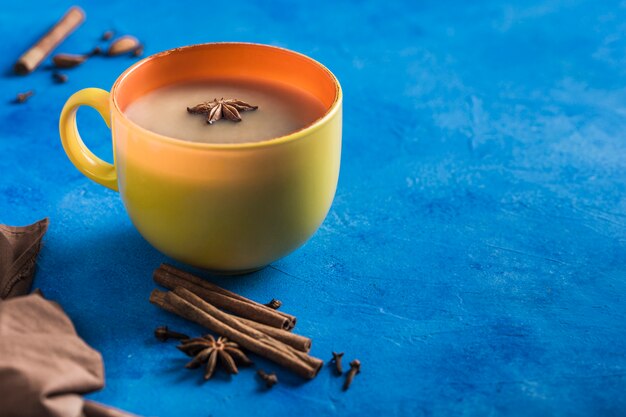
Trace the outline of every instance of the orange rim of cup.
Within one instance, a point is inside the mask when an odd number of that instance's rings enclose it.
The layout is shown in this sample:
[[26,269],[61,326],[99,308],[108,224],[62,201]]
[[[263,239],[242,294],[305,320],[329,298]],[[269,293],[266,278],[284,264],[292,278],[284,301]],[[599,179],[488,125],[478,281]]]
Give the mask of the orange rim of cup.
[[[332,72],[319,62],[303,54],[280,47],[261,44],[238,42],[218,42],[192,45],[164,51],[147,57],[131,66],[121,74],[115,82],[111,90],[111,96],[112,108],[120,114],[122,121],[131,127],[147,133],[155,139],[179,146],[201,149],[208,149],[237,150],[259,148],[282,144],[296,140],[317,130],[336,114],[340,110],[342,99],[342,91],[338,80]],[[313,77],[319,78],[316,84],[309,80],[309,88],[321,88],[325,82],[325,94],[316,89],[316,93],[324,95],[322,99],[327,110],[321,117],[304,127],[286,135],[258,142],[233,143],[235,144],[193,142],[162,135],[147,129],[127,118],[123,112],[119,97],[126,90],[125,83],[132,82],[133,76],[138,76],[141,80],[141,71],[158,61],[184,54],[207,48],[222,48],[224,53],[232,53],[237,51],[237,47],[256,50],[260,53],[266,53],[280,55],[290,60],[289,64],[301,67],[288,70],[292,74],[298,74],[297,70],[307,69]],[[126,106],[136,98],[159,87],[177,82],[175,71],[169,71],[163,80],[158,77],[164,77],[163,73],[152,74],[148,71],[148,78],[155,78],[156,83],[140,83],[141,87],[126,99]],[[190,80],[210,79],[211,77],[203,75],[196,70]],[[233,59],[238,60],[240,55],[231,55]],[[184,76],[177,81],[182,83],[186,80]],[[257,78],[247,74],[247,78]]]

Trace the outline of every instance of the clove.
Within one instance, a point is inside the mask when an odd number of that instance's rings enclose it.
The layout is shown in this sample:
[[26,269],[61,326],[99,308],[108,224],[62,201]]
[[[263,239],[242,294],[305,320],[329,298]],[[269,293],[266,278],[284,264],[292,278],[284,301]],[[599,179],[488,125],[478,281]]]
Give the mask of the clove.
[[92,57],[90,56],[102,55],[102,49],[100,46],[96,46],[86,55]]
[[282,306],[282,302],[279,300],[273,298],[271,301],[263,305],[275,310],[279,309]]
[[29,90],[27,91],[22,93],[18,93],[16,96],[15,102],[20,104],[25,102],[31,97],[34,95],[34,91],[33,90]]
[[140,44],[132,53],[132,56],[137,57],[143,55],[144,50],[144,46]]
[[350,362],[350,369],[347,374],[346,379],[344,383],[343,388],[344,391],[348,390],[356,374],[360,373],[360,368],[361,362],[357,359],[356,359]]
[[101,39],[103,41],[107,41],[111,39],[113,37],[114,33],[113,31],[109,30],[107,31],[106,31],[102,34]]
[[170,339],[183,340],[191,339],[185,334],[184,334],[169,330],[167,326],[161,326],[156,329],[154,333],[156,338],[161,341],[164,342]]
[[275,373],[269,373],[271,374],[266,373],[263,369],[259,369],[258,368],[257,373],[263,382],[264,381],[266,386],[268,389],[273,387],[274,385],[278,383],[278,379]]
[[65,83],[68,81],[68,76],[65,74],[57,72],[52,73],[52,77],[55,82],[60,84]]
[[337,375],[341,375],[343,372],[342,363],[341,363],[344,353],[342,352],[336,353],[338,352],[332,352],[333,357],[330,361],[335,363],[335,366]]

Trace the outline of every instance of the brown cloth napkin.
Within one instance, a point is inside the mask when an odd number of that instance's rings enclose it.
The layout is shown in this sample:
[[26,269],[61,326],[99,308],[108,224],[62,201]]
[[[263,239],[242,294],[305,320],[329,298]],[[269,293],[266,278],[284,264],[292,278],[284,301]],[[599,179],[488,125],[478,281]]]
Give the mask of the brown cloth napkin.
[[41,241],[48,228],[48,219],[45,218],[29,226],[19,227],[0,225],[0,299],[5,299],[13,296],[26,294],[30,291],[34,275],[36,259],[41,247]]
[[5,417],[132,417],[130,414],[82,399],[82,395],[102,388],[104,384],[104,373],[101,355],[85,343],[76,333],[72,323],[58,304],[47,300],[37,293],[0,302],[0,416]]
[[104,375],[102,359],[99,353],[91,348],[77,335],[72,323],[58,304],[44,299],[40,293],[17,297],[29,293],[33,280],[37,256],[49,223],[46,218],[29,226],[19,227],[0,225],[0,417],[132,417],[132,415],[94,402],[83,400],[82,395],[102,388],[104,384]]

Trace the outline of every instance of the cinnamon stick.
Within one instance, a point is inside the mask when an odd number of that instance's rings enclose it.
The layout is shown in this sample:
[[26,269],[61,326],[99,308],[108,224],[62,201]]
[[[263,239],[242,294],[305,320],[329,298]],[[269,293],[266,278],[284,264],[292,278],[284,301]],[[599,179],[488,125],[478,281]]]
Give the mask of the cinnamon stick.
[[287,330],[292,328],[295,324],[295,317],[279,312],[264,305],[245,298],[222,288],[218,286],[193,275],[164,264],[154,272],[153,278],[155,282],[171,290],[178,286],[185,288],[196,294],[205,300],[218,307],[244,318],[270,326]]
[[276,313],[285,317],[291,321],[290,328],[295,327],[296,321],[296,317],[265,305],[254,301],[225,289],[207,281],[199,277],[168,264],[164,263],[158,268],[167,271],[182,278],[211,290],[232,298],[261,307],[265,307],[272,310]]
[[[262,333],[240,323],[234,318],[210,305],[184,288],[179,287],[173,292],[164,292],[156,289],[151,293],[150,302],[168,311],[195,322],[215,332],[232,340],[249,351],[271,360],[305,378],[310,379],[314,378],[321,368],[323,362],[316,358],[311,358],[307,363],[300,355],[294,354],[293,349],[286,345]],[[202,305],[202,309],[197,306]]]
[[[220,287],[194,275],[168,264],[162,263],[160,268],[196,284],[202,286],[229,297],[245,302],[270,309],[271,308],[263,304],[259,303]],[[287,318],[292,322],[290,326],[292,329],[296,324],[296,318],[292,315],[283,312],[273,308],[274,312]]]
[[239,317],[236,318],[244,324],[262,332],[298,350],[306,353],[310,350],[312,342],[311,339],[304,336],[293,333],[289,331],[270,326],[247,319]]
[[28,74],[38,67],[43,60],[68,36],[85,20],[85,12],[80,8],[75,6],[70,8],[62,18],[41,38],[27,51],[18,59],[14,66],[15,73],[22,75]]
[[190,291],[182,287],[176,287],[173,292],[205,312],[213,316],[224,323],[259,340],[270,341],[274,347],[300,359],[315,369],[319,369],[323,365],[323,361],[317,358],[311,356],[271,337],[243,323],[240,318],[221,311],[209,303]]

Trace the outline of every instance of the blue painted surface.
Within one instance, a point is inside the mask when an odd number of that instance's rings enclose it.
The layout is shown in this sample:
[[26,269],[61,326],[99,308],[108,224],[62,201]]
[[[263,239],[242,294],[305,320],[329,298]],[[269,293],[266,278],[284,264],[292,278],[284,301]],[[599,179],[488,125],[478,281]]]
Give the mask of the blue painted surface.
[[[298,331],[314,338],[313,354],[328,359],[332,350],[346,350],[346,358],[361,358],[364,370],[348,393],[340,392],[341,381],[327,369],[307,384],[279,369],[281,384],[269,393],[262,392],[250,369],[230,380],[222,374],[203,385],[200,373],[182,369],[185,359],[172,347],[154,342],[150,331],[161,324],[196,333],[199,329],[154,308],[146,301],[152,288],[151,271],[166,258],[150,247],[131,226],[117,195],[87,180],[70,165],[58,141],[57,118],[65,99],[76,89],[93,86],[108,88],[133,59],[94,59],[70,73],[70,83],[55,86],[44,69],[24,78],[9,76],[11,62],[71,3],[34,1],[4,3],[0,18],[3,101],[30,87],[38,94],[24,106],[0,102],[0,222],[23,225],[49,215],[51,222],[35,283],[50,297],[60,301],[87,342],[103,353],[108,386],[90,397],[146,416],[314,415],[624,415],[626,407],[626,256],[626,69],[625,4],[613,1],[441,2],[301,2],[194,2],[182,7],[169,2],[83,1],[89,20],[60,49],[66,52],[88,51],[106,28],[134,34],[145,41],[147,53],[207,41],[251,41],[284,46],[312,56],[327,65],[341,80],[345,94],[344,150],[340,182],[333,208],[319,232],[302,249],[251,276],[215,279],[218,283],[257,300],[282,299],[285,310],[299,316]],[[97,154],[111,158],[110,139],[95,111],[79,111],[79,123],[86,141]]]

